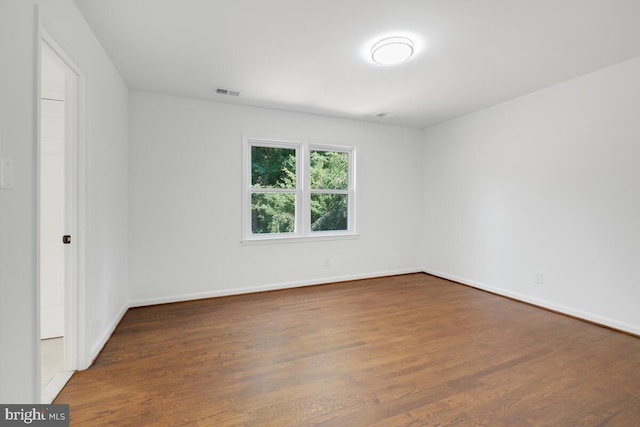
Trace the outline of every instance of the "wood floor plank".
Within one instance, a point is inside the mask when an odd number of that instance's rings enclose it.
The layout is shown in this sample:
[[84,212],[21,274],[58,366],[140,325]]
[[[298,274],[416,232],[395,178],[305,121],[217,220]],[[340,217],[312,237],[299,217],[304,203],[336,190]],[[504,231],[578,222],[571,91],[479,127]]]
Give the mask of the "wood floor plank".
[[307,425],[330,426],[631,426],[640,425],[640,339],[424,274],[415,274],[130,309],[92,367],[74,375],[54,403],[70,403],[72,425],[87,426],[302,426]]

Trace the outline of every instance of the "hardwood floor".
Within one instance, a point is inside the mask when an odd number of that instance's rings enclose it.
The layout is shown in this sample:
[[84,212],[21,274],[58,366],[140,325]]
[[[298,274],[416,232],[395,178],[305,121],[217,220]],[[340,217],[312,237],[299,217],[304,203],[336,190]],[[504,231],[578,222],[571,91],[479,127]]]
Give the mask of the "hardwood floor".
[[310,425],[331,426],[564,426],[640,426],[640,339],[424,274],[409,275],[130,309],[91,369],[76,373],[54,403],[70,403],[72,425],[264,426]]

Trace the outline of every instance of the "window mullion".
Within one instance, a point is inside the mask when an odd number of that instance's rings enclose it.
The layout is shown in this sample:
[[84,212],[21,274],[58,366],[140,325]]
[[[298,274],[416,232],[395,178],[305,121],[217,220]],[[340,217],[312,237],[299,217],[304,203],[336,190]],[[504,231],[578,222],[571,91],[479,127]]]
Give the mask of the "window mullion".
[[300,147],[301,155],[300,164],[301,170],[299,175],[301,178],[299,192],[301,210],[300,213],[300,224],[303,235],[308,235],[310,231],[310,195],[309,191],[310,183],[310,167],[308,146],[304,145]]
[[252,187],[251,186],[250,191],[252,194],[257,193],[284,193],[295,194],[298,192],[294,189],[280,188],[257,187]]
[[349,152],[348,165],[349,163],[348,170],[348,213],[347,230],[350,232],[355,232],[355,221],[356,203],[355,199],[356,183],[356,176],[355,169],[356,165],[355,160],[355,149],[351,149]]
[[347,194],[347,195],[351,194],[351,190],[341,190],[335,189],[337,190],[329,189],[311,189],[310,192],[312,194]]

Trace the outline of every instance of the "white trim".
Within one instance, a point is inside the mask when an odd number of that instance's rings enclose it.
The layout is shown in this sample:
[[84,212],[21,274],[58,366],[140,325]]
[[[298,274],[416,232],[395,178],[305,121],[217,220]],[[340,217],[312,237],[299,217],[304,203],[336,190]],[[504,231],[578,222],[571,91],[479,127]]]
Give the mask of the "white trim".
[[91,366],[111,337],[131,306],[132,305],[127,304],[121,309],[120,313],[116,316],[110,325],[105,331],[99,339],[91,350],[89,359],[89,362],[86,367],[79,368],[81,369],[85,369]]
[[435,276],[456,282],[499,295],[564,314],[604,326],[636,335],[640,335],[640,326],[633,325],[595,314],[574,308],[529,296],[519,293],[496,287],[480,282],[475,281],[435,270],[424,268],[422,272]]
[[336,194],[349,195],[352,193],[348,190],[337,190],[317,189],[311,189],[309,192],[312,194]]
[[[242,134],[242,158],[243,164],[241,165],[242,175],[242,211],[241,215],[242,221],[242,227],[241,240],[247,240],[255,238],[251,230],[251,215],[252,195],[255,193],[274,193],[295,194],[296,198],[295,210],[294,214],[296,221],[293,233],[287,233],[288,236],[300,236],[299,212],[300,208],[299,206],[301,198],[301,184],[299,179],[300,169],[300,160],[302,157],[302,144],[297,142],[281,139],[271,139],[252,137]],[[258,189],[254,189],[251,184],[251,168],[246,166],[251,164],[251,146],[260,146],[261,142],[267,147],[290,149],[295,150],[296,156],[296,188],[292,189],[262,188]]]
[[[301,187],[302,191],[300,205],[302,209],[300,213],[297,217],[299,228],[302,232],[302,236],[300,238],[305,239],[309,236],[311,236],[311,228],[310,219],[311,205],[310,189],[311,183],[310,150],[310,144],[306,143],[303,147],[301,162],[301,170],[298,172],[301,180]],[[306,240],[301,240],[299,241],[303,242]]]
[[40,248],[41,238],[41,227],[40,223],[41,209],[41,137],[41,43],[42,30],[39,4],[34,4],[34,26],[33,30],[34,40],[34,77],[34,91],[33,95],[34,109],[33,123],[35,131],[34,139],[35,151],[34,165],[35,169],[35,200],[33,200],[35,207],[35,222],[34,227],[36,232],[34,237],[35,259],[35,322],[36,328],[33,343],[35,347],[35,366],[33,366],[35,374],[33,388],[33,402],[42,403],[41,373],[41,303],[40,280],[41,275],[40,266],[41,252]]
[[130,308],[169,303],[188,301],[211,298],[269,291],[327,284],[358,280],[417,273],[421,273],[422,269],[404,269],[396,270],[384,271],[373,273],[331,277],[313,280],[305,280],[240,288],[229,288],[215,291],[151,298],[138,299],[130,302]]
[[333,231],[328,231],[326,232],[316,232],[312,235],[305,236],[293,235],[285,235],[267,234],[249,239],[241,240],[240,243],[247,246],[252,245],[276,244],[291,243],[318,242],[324,241],[347,240],[352,240],[359,239],[360,235],[356,233],[349,233],[345,232],[341,234]]
[[[43,27],[39,24],[38,43],[38,56],[42,46],[50,50],[68,71],[65,87],[65,99],[72,102],[67,102],[65,114],[65,133],[71,137],[66,144],[66,158],[70,164],[65,180],[70,187],[67,187],[69,198],[66,203],[70,217],[67,224],[67,231],[72,237],[72,243],[68,249],[67,266],[68,275],[65,290],[65,370],[86,369],[90,364],[86,342],[85,284],[86,214],[86,77],[82,71]],[[38,65],[37,77],[39,81],[41,73],[40,65]],[[38,135],[38,158],[40,155],[40,139]],[[38,85],[37,97],[40,98],[40,89]],[[38,206],[41,194],[38,190]]]
[[[305,230],[308,236],[318,236],[325,233],[338,234],[342,232],[350,234],[356,234],[356,204],[355,200],[356,194],[355,170],[356,160],[356,148],[337,145],[317,144],[311,143],[307,146],[308,152],[305,156],[306,178],[310,180],[311,169],[310,165],[311,151],[327,151],[348,153],[348,185],[346,190],[318,189],[305,188],[305,202],[310,203],[311,195],[316,194],[343,194],[347,195],[347,230],[331,231],[319,231]],[[305,212],[310,212],[310,207]]]
[[78,312],[76,321],[78,342],[77,347],[77,369],[88,369],[92,360],[88,352],[88,341],[86,335],[86,231],[87,205],[87,122],[86,77],[85,73],[79,73],[78,78],[78,129],[77,152],[78,159],[77,168],[77,233],[76,242],[77,254],[77,308]]
[[250,191],[251,194],[264,194],[268,193],[275,194],[297,194],[297,189],[275,188],[274,188],[251,187],[249,191]]
[[41,404],[49,404],[53,403],[53,401],[62,390],[72,376],[74,371],[62,371],[64,372],[57,373],[51,381],[43,388],[41,388]]

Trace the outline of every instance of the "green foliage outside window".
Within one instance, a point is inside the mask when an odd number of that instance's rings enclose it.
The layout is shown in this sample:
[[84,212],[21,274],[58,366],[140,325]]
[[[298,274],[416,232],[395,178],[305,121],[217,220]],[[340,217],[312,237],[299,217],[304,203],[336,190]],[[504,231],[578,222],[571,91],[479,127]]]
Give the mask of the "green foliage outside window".
[[296,149],[253,146],[251,148],[251,181],[252,187],[269,188],[296,189]]
[[[251,146],[251,185],[255,189],[251,195],[252,217],[252,230],[253,234],[274,233],[291,233],[295,231],[296,202],[296,149],[290,148]],[[347,190],[349,186],[349,154],[345,152],[312,150],[310,154],[311,222],[311,231],[347,230],[348,194],[331,193],[330,190]],[[259,192],[260,188],[282,190],[275,192]]]
[[311,194],[311,231],[347,230],[347,206],[348,196],[345,194]]
[[312,150],[310,154],[311,196],[311,231],[347,230],[348,226],[348,195],[331,193],[313,193],[313,190],[347,190],[349,186],[348,178],[349,156],[347,152]]
[[[261,188],[295,190],[296,186],[296,149],[284,148],[251,146],[251,183],[253,188]],[[295,231],[295,216],[296,194],[291,192],[273,193],[265,193],[253,192],[252,197],[252,233],[290,233]]]
[[295,194],[289,193],[254,193],[252,196],[252,233],[290,233],[295,231]]
[[310,154],[311,180],[311,189],[344,190],[348,189],[348,152],[324,151],[312,150]]

